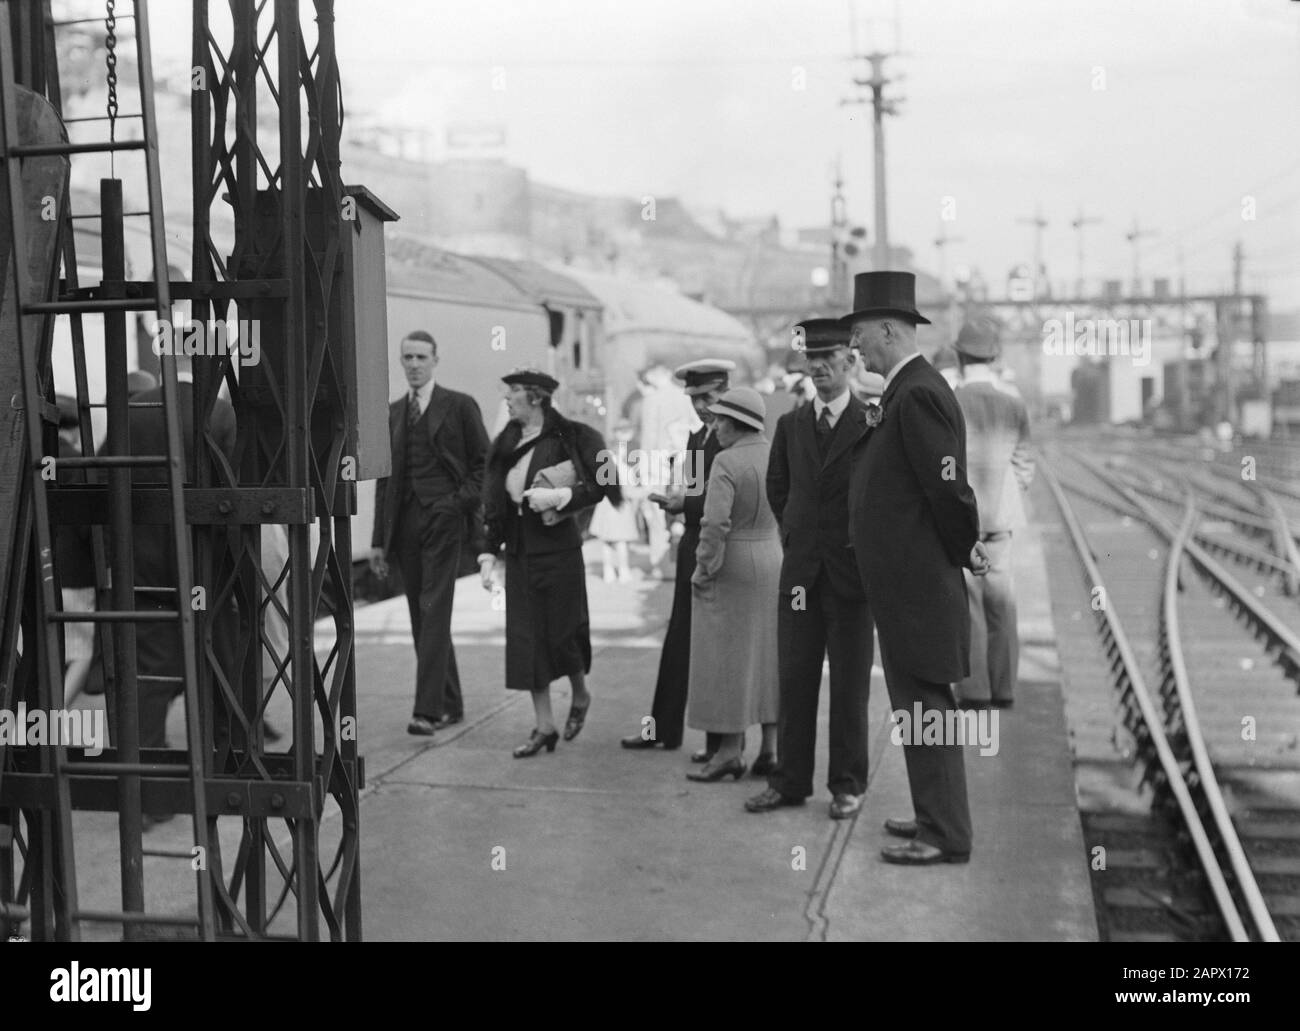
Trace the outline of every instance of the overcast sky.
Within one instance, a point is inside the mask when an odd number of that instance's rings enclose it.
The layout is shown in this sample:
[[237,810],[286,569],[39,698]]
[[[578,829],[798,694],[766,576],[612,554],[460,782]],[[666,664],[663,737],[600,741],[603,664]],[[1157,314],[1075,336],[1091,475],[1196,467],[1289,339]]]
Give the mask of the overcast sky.
[[[1087,273],[1129,279],[1133,252],[1123,237],[1135,219],[1156,234],[1142,242],[1142,274],[1177,277],[1180,245],[1192,288],[1226,288],[1236,239],[1245,247],[1246,286],[1270,292],[1276,309],[1300,306],[1300,3],[1278,0],[920,0],[902,5],[899,40],[895,40],[893,0],[660,0],[651,5],[597,0],[459,0],[455,3],[338,0],[338,36],[346,106],[351,113],[440,130],[455,122],[500,122],[508,129],[508,157],[541,182],[604,194],[675,196],[736,215],[776,214],[788,225],[824,224],[828,216],[831,168],[841,156],[851,217],[872,231],[869,108],[839,106],[852,93],[853,49],[902,49],[887,71],[906,78],[890,90],[906,100],[886,126],[891,241],[912,247],[919,265],[934,269],[943,198],[955,201],[948,265],[975,264],[996,284],[1013,264],[1032,257],[1033,229],[1021,223],[1040,203],[1045,216],[1044,253],[1053,281],[1075,279],[1077,234],[1069,226],[1079,207],[1104,220],[1086,231]],[[156,50],[188,62],[189,4],[153,4]],[[1244,198],[1254,198],[1255,220],[1242,218]]]

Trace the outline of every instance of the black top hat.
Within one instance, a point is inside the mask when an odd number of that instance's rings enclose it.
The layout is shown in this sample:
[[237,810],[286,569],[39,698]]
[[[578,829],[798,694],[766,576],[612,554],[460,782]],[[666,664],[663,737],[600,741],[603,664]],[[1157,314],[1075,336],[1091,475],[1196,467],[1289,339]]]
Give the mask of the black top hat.
[[556,379],[541,370],[533,368],[517,368],[502,377],[502,381],[509,385],[532,386],[541,388],[552,393],[558,389],[559,383]]
[[850,346],[851,335],[849,327],[838,318],[815,318],[803,320],[795,325],[795,332],[802,335],[803,341],[802,349],[806,355],[826,354],[838,348]]
[[849,326],[856,320],[872,316],[896,316],[908,319],[914,323],[930,324],[930,320],[921,315],[915,308],[915,275],[909,272],[887,271],[875,271],[856,274],[854,278],[854,310],[839,321]]

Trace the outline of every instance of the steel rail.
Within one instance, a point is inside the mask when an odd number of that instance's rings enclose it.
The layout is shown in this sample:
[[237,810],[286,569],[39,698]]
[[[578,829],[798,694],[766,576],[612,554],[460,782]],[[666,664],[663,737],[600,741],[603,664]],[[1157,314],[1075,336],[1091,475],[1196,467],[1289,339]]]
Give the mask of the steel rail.
[[[1212,551],[1225,555],[1238,563],[1251,566],[1260,572],[1278,576],[1285,582],[1291,571],[1290,565],[1272,553],[1245,541],[1226,541],[1205,530],[1195,530],[1192,536],[1198,543]],[[1065,483],[1064,488],[1067,492],[1126,517],[1145,521],[1145,517],[1140,510],[1117,498],[1107,498],[1075,483]],[[1153,490],[1145,490],[1142,486],[1130,484],[1135,490],[1173,503],[1172,497],[1161,492],[1158,496]]]
[[1225,854],[1234,874],[1237,888],[1259,939],[1273,943],[1280,940],[1223,797],[1200,725],[1184,658],[1178,609],[1179,572],[1196,517],[1193,501],[1189,496],[1182,522],[1169,546],[1161,612],[1161,655],[1167,684],[1173,688],[1173,693],[1164,695],[1170,703],[1177,702],[1177,710],[1168,715],[1181,720],[1184,736],[1197,776],[1196,787],[1205,800]]
[[[1192,541],[1187,541],[1186,552],[1195,565],[1207,578],[1213,590],[1225,598],[1235,615],[1239,616],[1257,639],[1267,638],[1266,650],[1288,678],[1300,689],[1300,637],[1268,608],[1262,604],[1203,548]],[[1174,539],[1177,529],[1134,490],[1083,455],[1073,454],[1072,458],[1117,491],[1142,512],[1147,522],[1169,543]]]
[[[1215,902],[1234,941],[1249,941],[1249,936],[1179,763],[1168,741],[1162,720],[1143,679],[1139,665],[1122,626],[1106,602],[1095,610],[1116,687],[1120,693],[1128,723],[1147,767],[1142,780],[1156,783],[1153,767],[1157,765],[1186,827]],[[1040,466],[1044,480],[1055,499],[1091,587],[1102,589],[1104,600],[1108,601],[1109,594],[1085,533],[1049,464],[1043,461]]]

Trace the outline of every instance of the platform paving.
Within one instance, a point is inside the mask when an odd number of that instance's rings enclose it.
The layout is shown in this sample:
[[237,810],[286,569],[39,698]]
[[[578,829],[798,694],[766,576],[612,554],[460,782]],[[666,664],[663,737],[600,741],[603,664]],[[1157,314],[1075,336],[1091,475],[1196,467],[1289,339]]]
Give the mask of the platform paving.
[[[503,619],[474,577],[459,581],[453,628],[466,699],[466,722],[432,740],[407,736],[415,662],[404,599],[395,599],[356,610],[359,736],[368,773],[360,810],[363,935],[368,940],[492,939],[863,940],[1093,940],[1096,924],[1077,812],[1045,572],[1036,529],[1032,526],[1015,552],[1023,646],[1021,683],[1016,708],[1000,713],[998,753],[987,757],[966,748],[976,845],[970,865],[902,869],[880,861],[884,817],[911,815],[901,747],[890,743],[887,700],[879,668],[872,673],[871,774],[866,803],[856,819],[828,820],[825,775],[826,703],[822,704],[817,794],[802,808],[751,816],[741,804],[764,785],[748,775],[740,783],[698,784],[686,780],[689,753],[703,742],[692,730],[680,752],[626,751],[617,743],[648,711],[672,586],[655,580],[619,586],[588,577],[594,652],[591,714],[580,738],[527,761],[509,754],[534,725],[529,697],[503,690]],[[115,817],[78,813],[78,866],[83,905],[112,909],[117,893]],[[193,908],[193,880],[183,859],[146,859],[149,908],[176,912]],[[149,847],[185,849],[188,821],[179,818],[148,833]],[[223,820],[223,853],[234,854],[238,824]],[[568,713],[567,681],[554,687],[556,719]],[[169,720],[172,740],[183,740],[182,713],[176,705]],[[322,842],[337,832],[337,820],[327,811]],[[286,727],[289,714],[272,709],[270,719]],[[757,752],[757,729],[749,736],[747,759]],[[588,570],[599,571],[593,548]]]
[[[685,780],[688,753],[702,741],[691,731],[681,752],[627,752],[617,745],[648,709],[670,597],[668,585],[650,583],[622,586],[589,579],[595,653],[591,683],[595,700],[583,735],[531,760],[513,760],[509,751],[533,726],[529,700],[502,690],[501,618],[474,579],[460,582],[454,631],[466,688],[468,723],[430,744],[417,744],[403,734],[415,657],[408,643],[404,604],[387,602],[358,613],[358,669],[369,780],[362,808],[364,927],[368,939],[1025,940],[1094,940],[1096,927],[1064,721],[1046,577],[1036,530],[1031,527],[1016,555],[1024,652],[1018,705],[999,715],[999,752],[986,757],[969,745],[967,763],[976,839],[971,864],[919,869],[892,867],[879,859],[885,815],[911,815],[901,748],[890,743],[884,683],[877,668],[872,685],[872,773],[866,804],[856,820],[828,820],[823,750],[816,775],[818,794],[804,807],[758,816],[743,812],[742,801],[764,785],[753,778],[707,786]],[[556,685],[556,717],[568,711],[567,685]]]

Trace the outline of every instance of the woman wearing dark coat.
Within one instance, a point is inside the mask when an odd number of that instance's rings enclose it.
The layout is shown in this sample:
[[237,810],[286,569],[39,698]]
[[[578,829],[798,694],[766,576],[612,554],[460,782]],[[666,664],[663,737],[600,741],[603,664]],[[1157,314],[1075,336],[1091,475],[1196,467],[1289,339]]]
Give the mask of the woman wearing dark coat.
[[585,679],[592,663],[581,527],[574,516],[587,512],[605,496],[617,505],[622,499],[617,485],[597,482],[606,444],[597,430],[559,415],[550,402],[559,382],[540,370],[522,369],[503,377],[510,420],[491,446],[484,485],[485,546],[478,559],[484,588],[492,591],[498,564],[504,559],[506,622],[506,688],[531,692],[537,721],[528,741],[513,750],[516,758],[535,756],[543,747],[553,752],[559,737],[552,715],[550,685],[553,680],[568,676],[572,689],[571,709],[563,733],[571,741],[581,731],[591,702]]

